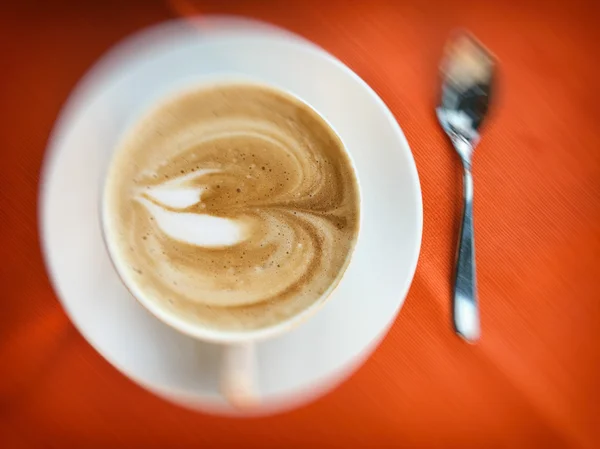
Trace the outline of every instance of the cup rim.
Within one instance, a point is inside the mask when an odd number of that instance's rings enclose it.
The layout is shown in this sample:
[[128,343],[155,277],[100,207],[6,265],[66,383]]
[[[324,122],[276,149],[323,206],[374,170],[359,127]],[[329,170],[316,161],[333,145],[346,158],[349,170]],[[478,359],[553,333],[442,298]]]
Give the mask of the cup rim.
[[[331,298],[346,274],[355,253],[356,246],[360,237],[363,217],[362,212],[362,195],[359,175],[355,162],[342,137],[331,124],[316,108],[299,96],[280,86],[247,76],[223,74],[216,74],[211,77],[183,87],[165,95],[149,105],[120,138],[112,151],[101,178],[99,205],[99,217],[102,240],[111,264],[121,283],[129,292],[133,298],[156,318],[170,327],[188,336],[208,342],[226,344],[236,344],[263,341],[280,335],[294,329],[315,315]],[[267,327],[251,330],[225,331],[211,328],[186,321],[171,313],[143,295],[133,282],[128,279],[118,261],[116,250],[110,242],[107,225],[108,213],[106,205],[106,181],[118,147],[133,126],[164,103],[188,92],[208,89],[220,86],[231,86],[237,84],[250,85],[270,89],[293,98],[308,108],[324,122],[339,140],[351,166],[356,182],[359,220],[353,241],[345,261],[337,276],[329,285],[325,292],[307,307],[283,321]]]

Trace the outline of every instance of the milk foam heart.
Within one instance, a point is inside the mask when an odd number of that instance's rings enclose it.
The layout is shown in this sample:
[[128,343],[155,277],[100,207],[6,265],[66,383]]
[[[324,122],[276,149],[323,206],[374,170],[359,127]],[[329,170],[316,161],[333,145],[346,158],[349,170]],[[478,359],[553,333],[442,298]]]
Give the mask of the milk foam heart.
[[230,219],[212,216],[206,214],[172,211],[166,209],[140,196],[137,200],[144,205],[149,213],[156,222],[158,228],[167,237],[179,242],[206,248],[231,246],[242,242],[246,237],[243,224]]

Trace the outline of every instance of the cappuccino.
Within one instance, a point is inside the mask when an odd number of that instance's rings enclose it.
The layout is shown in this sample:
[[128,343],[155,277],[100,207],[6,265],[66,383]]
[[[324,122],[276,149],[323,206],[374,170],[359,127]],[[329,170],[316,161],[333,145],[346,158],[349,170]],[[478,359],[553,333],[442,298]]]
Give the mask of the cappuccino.
[[231,83],[202,88],[177,95],[158,106],[136,124],[118,146],[108,171],[104,194],[104,226],[108,245],[126,283],[163,310],[190,324],[221,331],[257,330],[274,325],[298,314],[326,296],[337,284],[348,263],[357,237],[359,222],[359,193],[354,169],[338,136],[320,116],[300,100],[272,88],[257,85]]

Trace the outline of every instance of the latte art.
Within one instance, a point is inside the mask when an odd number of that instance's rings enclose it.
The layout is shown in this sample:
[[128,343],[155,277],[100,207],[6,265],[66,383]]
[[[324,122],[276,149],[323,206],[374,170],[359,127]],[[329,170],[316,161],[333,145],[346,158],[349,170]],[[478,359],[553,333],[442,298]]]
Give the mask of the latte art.
[[317,301],[332,288],[345,268],[354,245],[359,223],[358,188],[351,164],[338,137],[316,113],[297,100],[277,91],[255,85],[224,85],[187,93],[164,104],[142,120],[117,150],[107,178],[105,224],[111,250],[125,268],[124,276],[153,301],[187,321],[221,330],[243,330],[267,327],[297,314]]

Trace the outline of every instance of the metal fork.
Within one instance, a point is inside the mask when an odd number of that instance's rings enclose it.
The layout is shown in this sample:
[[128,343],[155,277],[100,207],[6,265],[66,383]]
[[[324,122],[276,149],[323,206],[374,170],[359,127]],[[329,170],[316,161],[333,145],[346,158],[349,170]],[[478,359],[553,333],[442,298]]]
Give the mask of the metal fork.
[[436,110],[440,124],[449,137],[461,160],[464,168],[463,182],[464,196],[464,208],[457,255],[453,300],[453,319],[455,330],[461,337],[470,342],[478,341],[480,334],[480,323],[476,287],[475,253],[473,223],[473,182],[471,170],[473,152],[480,138],[479,130],[482,122],[487,113],[495,66],[494,59],[484,47],[468,34],[462,33],[450,41],[441,68],[443,82],[441,100]]

